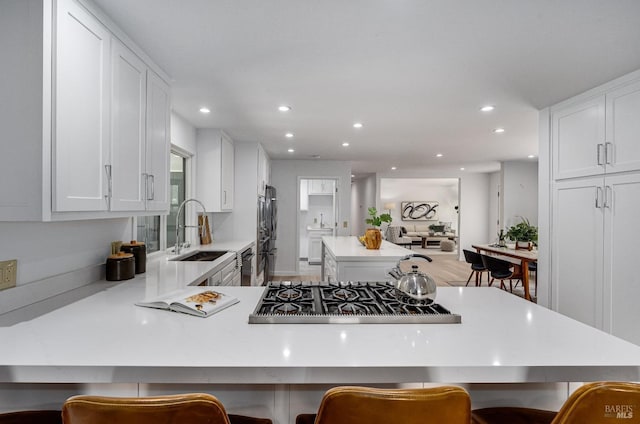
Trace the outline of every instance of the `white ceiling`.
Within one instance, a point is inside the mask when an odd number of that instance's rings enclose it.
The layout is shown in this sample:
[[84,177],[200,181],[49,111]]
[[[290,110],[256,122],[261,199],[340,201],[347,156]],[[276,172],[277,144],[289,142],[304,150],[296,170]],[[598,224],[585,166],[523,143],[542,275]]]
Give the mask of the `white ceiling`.
[[[428,168],[480,171],[495,169],[498,161],[523,159],[537,152],[537,110],[640,68],[640,0],[177,0],[95,0],[95,2],[173,78],[173,110],[197,127],[223,128],[238,141],[261,141],[272,158],[337,159],[353,161],[353,173],[384,172],[395,166],[402,170]],[[493,113],[478,112],[484,103],[497,106]],[[289,104],[294,110],[281,114],[276,106]],[[197,109],[207,105],[212,111],[205,117]],[[351,127],[356,120],[364,123],[362,130]],[[505,134],[493,134],[495,127],[505,127]],[[283,137],[287,131],[295,134],[293,140]],[[348,148],[341,147],[343,141],[351,142]],[[291,146],[296,153],[286,153]]]

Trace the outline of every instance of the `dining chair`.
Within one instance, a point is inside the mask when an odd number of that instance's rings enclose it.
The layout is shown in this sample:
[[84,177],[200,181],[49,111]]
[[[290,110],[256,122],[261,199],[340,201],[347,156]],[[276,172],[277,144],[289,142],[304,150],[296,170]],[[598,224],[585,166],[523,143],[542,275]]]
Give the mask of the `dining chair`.
[[240,415],[227,415],[224,407],[220,401],[212,395],[201,393],[184,394],[149,397],[109,397],[82,395],[71,397],[63,404],[62,415],[64,424],[146,424],[150,423],[161,424],[272,424],[271,419],[249,417]]
[[25,411],[18,411],[14,412],[0,413],[0,424],[62,424],[61,410],[27,410]]
[[475,275],[475,285],[479,287],[482,283],[482,274],[488,271],[484,264],[482,260],[481,254],[470,250],[464,249],[463,252],[465,257],[465,261],[471,265],[471,273],[467,281],[466,285],[467,287],[471,279]]
[[512,292],[513,288],[512,279],[521,279],[521,276],[514,272],[514,264],[504,260],[488,255],[481,255],[482,260],[485,267],[489,272],[490,277],[489,286],[491,286],[496,279],[500,281],[500,288],[506,290],[504,280],[509,280],[509,291]]
[[470,424],[470,398],[467,392],[460,387],[446,386],[431,388],[407,389],[385,389],[350,386],[334,387],[327,391],[321,401],[315,421],[311,421],[313,414],[304,414],[296,419],[297,424],[309,423],[322,424],[385,424],[392,423],[415,424]]
[[610,423],[639,424],[640,420],[637,405],[640,405],[640,384],[623,382],[596,382],[585,384],[574,391],[564,403],[558,412],[527,408],[498,407],[492,408],[485,408],[472,411],[472,424],[591,424]]

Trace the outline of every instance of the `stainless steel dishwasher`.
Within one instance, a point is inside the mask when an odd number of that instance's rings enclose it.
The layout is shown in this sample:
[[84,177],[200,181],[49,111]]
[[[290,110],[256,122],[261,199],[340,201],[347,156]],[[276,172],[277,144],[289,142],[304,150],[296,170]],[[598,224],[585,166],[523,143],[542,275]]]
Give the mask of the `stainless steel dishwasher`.
[[254,254],[252,248],[249,248],[242,252],[241,257],[241,286],[251,286],[252,270],[252,261]]

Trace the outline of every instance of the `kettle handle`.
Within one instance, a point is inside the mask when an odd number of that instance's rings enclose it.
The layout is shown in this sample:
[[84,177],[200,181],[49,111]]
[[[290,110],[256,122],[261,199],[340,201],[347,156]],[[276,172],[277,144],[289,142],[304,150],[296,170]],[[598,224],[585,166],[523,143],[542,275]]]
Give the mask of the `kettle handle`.
[[399,260],[396,266],[397,267],[399,268],[401,262],[412,258],[419,258],[424,259],[429,262],[432,262],[432,258],[431,258],[428,256],[421,254],[409,254],[411,255],[407,255]]

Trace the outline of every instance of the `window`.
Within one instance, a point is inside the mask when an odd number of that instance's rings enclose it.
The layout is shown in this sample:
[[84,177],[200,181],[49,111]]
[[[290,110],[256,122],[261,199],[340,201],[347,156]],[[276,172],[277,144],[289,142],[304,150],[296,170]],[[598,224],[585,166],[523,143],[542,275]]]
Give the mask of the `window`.
[[[137,217],[136,222],[136,234],[137,240],[143,241],[147,247],[147,253],[155,252],[169,248],[176,244],[176,217],[180,204],[185,200],[188,186],[188,176],[187,171],[189,164],[189,160],[188,155],[172,150],[170,160],[170,178],[169,215],[165,216],[147,216]],[[180,225],[180,236],[181,240],[185,240],[185,228],[184,230],[185,218],[182,214]]]

